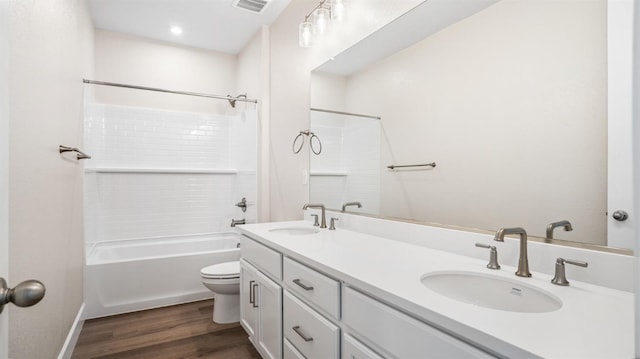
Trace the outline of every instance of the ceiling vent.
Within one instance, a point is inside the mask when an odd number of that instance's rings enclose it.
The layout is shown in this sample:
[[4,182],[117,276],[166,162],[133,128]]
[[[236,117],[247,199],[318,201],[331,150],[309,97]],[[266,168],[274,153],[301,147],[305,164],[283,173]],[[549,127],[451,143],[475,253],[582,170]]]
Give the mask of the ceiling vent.
[[268,3],[268,1],[264,0],[237,0],[234,4],[236,7],[256,13],[260,13]]

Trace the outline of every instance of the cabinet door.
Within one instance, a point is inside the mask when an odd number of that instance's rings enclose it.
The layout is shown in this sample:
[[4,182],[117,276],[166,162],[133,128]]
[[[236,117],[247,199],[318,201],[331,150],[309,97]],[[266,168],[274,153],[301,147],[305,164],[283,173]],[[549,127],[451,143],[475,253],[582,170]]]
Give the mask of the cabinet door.
[[256,300],[258,307],[258,318],[257,341],[258,346],[264,358],[282,358],[282,288],[277,284],[260,272],[257,272],[258,281],[259,285]]
[[257,295],[258,284],[257,271],[255,268],[245,261],[241,259],[240,264],[240,276],[241,280],[240,297],[240,302],[241,324],[245,330],[249,335],[251,341],[255,344],[257,324],[258,312],[257,304],[255,304],[255,299]]

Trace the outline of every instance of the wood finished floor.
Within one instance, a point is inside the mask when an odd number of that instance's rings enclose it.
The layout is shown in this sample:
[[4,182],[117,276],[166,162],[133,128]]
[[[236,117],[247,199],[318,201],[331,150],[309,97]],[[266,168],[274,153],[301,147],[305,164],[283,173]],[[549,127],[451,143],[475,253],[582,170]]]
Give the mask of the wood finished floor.
[[257,359],[261,357],[250,342],[246,333],[238,323],[230,324],[216,324],[211,319],[214,300],[203,301],[89,320],[85,322],[71,359],[99,358],[104,359],[116,358],[121,359],[155,358],[154,359],[185,358]]

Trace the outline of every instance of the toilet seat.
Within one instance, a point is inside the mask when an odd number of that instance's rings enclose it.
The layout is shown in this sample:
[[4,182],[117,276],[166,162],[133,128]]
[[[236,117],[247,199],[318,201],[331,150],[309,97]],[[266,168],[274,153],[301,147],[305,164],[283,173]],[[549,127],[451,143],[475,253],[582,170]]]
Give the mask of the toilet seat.
[[203,278],[214,279],[235,279],[240,277],[240,261],[234,261],[232,262],[226,262],[213,265],[202,268],[200,273]]

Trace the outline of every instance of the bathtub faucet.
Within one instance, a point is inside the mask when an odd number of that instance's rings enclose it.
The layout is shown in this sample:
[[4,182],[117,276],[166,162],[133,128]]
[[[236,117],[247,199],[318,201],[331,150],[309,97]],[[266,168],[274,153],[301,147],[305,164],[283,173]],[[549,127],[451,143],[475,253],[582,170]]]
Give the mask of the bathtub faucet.
[[239,220],[232,219],[231,223],[231,227],[235,227],[236,225],[245,224],[245,219],[241,219]]

